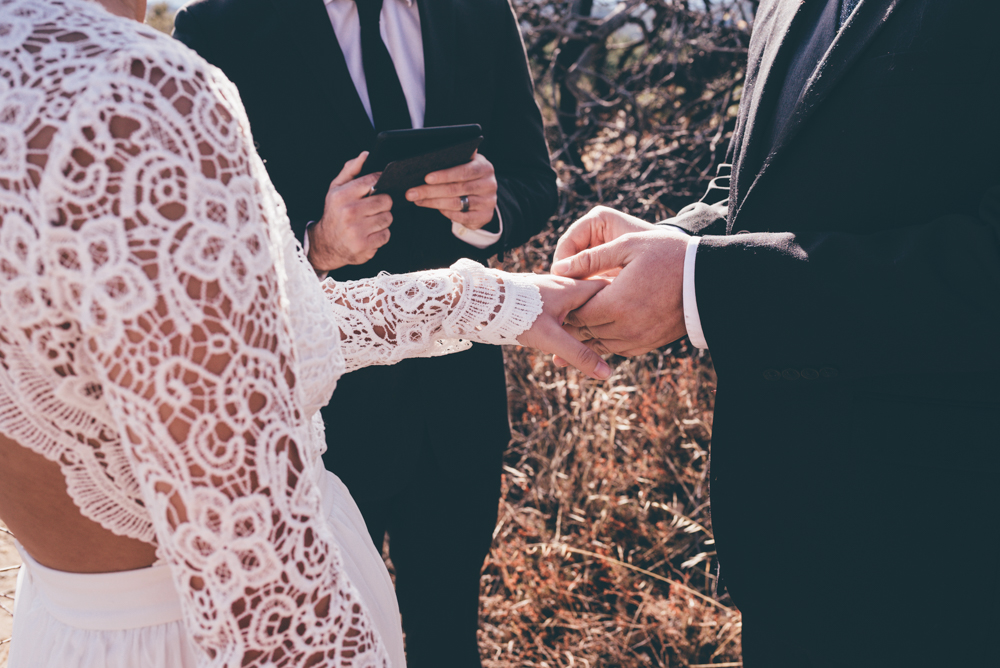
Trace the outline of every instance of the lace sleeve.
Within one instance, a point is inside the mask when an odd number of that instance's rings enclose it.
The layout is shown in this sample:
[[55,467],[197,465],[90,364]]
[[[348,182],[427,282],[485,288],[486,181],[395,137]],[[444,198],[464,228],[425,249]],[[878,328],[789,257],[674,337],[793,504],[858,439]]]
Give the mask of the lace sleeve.
[[321,284],[340,322],[342,347],[347,371],[367,366],[391,364],[405,358],[436,356],[467,348],[472,341],[499,345],[517,343],[516,337],[530,327],[543,308],[538,288],[518,275],[490,269],[470,260],[460,260],[448,270],[438,270],[399,275],[382,274],[373,279],[340,283],[328,279]]
[[[149,36],[149,49],[131,44],[127,52],[113,53],[86,77],[54,127],[41,191],[52,226],[44,231],[59,301],[75,316],[81,343],[79,361],[99,383],[155,531],[160,556],[170,564],[181,596],[187,629],[204,654],[204,665],[246,668],[265,666],[386,666],[386,653],[353,586],[342,574],[338,552],[321,514],[315,481],[319,464],[299,395],[297,365],[274,226],[288,225],[253,146],[235,88],[182,47],[173,48]],[[101,44],[93,40],[86,63],[92,67]]]

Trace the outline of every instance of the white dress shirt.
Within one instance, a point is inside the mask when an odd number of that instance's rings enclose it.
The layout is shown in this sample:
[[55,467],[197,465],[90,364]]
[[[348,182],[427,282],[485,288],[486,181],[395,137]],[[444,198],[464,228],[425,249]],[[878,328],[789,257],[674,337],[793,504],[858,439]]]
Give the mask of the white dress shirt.
[[[384,0],[380,16],[380,33],[395,67],[404,94],[413,128],[423,128],[426,103],[424,58],[419,10],[415,0]],[[360,24],[355,0],[325,0],[326,8],[345,59],[353,83],[371,122],[373,118],[364,70],[361,45]],[[497,242],[502,234],[503,222],[497,209],[497,217],[500,224],[500,231],[471,230],[453,221],[451,230],[455,236],[477,248],[485,248]]]
[[695,266],[697,250],[700,240],[699,236],[691,236],[688,240],[685,256],[683,272],[683,286],[682,290],[684,317],[688,336],[693,346],[702,349],[707,349],[708,345],[702,329],[695,290]]

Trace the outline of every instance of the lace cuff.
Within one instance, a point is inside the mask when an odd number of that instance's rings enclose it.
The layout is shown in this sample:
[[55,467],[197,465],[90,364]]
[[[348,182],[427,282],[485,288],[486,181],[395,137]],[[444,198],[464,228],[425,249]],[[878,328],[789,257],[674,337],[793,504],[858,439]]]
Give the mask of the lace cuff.
[[508,345],[517,344],[517,336],[529,329],[542,310],[542,301],[538,287],[518,275],[486,268],[471,260],[461,259],[450,268],[461,276],[463,288],[461,300],[444,323],[443,332],[445,338],[468,338],[476,342],[498,345]]
[[464,258],[448,269],[426,271],[400,275],[383,274],[367,280],[339,283],[328,279],[322,284],[332,310],[340,323],[341,343],[347,371],[369,366],[391,364],[407,358],[440,356],[465,350],[474,342],[501,345],[517,344],[516,337],[529,328],[543,309],[539,289],[525,277],[487,268]]

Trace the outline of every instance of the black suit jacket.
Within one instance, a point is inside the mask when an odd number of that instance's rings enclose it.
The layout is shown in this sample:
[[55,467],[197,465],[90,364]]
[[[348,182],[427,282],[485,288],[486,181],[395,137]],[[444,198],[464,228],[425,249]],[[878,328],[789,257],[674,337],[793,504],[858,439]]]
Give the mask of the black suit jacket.
[[[747,666],[951,665],[987,658],[986,636],[997,622],[998,542],[996,480],[1000,442],[1000,52],[996,35],[1000,6],[995,0],[863,0],[810,80],[785,130],[768,146],[764,141],[788,60],[805,29],[804,8],[816,1],[763,0],[756,16],[740,110],[729,157],[733,177],[719,176],[708,198],[669,221],[703,237],[695,259],[698,310],[719,378],[712,451],[712,510],[723,580],[744,614],[744,656]],[[975,575],[961,584],[953,575],[958,559]]]
[[[404,204],[394,206],[390,240],[368,263],[331,273],[338,281],[448,266],[464,256],[481,261],[521,244],[541,229],[557,205],[556,185],[521,38],[512,10],[507,0],[419,0],[426,76],[425,127],[478,122],[485,136],[479,151],[494,164],[499,185],[498,206],[504,223],[502,241],[482,251],[454,237],[450,222],[437,212]],[[254,138],[272,180],[285,201],[295,233],[301,238],[307,222],[321,218],[328,186],[346,162],[374,145],[375,133],[355,89],[322,0],[196,0],[177,12],[174,35],[221,69],[237,85],[249,117]],[[427,438],[459,478],[469,478],[483,452],[490,452],[490,467],[509,439],[502,354],[498,347],[476,346],[470,351],[439,360],[408,360],[395,366],[360,370],[342,378],[327,413],[329,440],[339,448],[359,439],[370,449],[393,443],[412,449],[413,438]]]
[[[322,0],[197,0],[178,11],[174,35],[224,71],[237,86],[249,115],[254,137],[274,184],[286,202],[294,231],[300,238],[307,222],[321,218],[326,190],[345,162],[373,146],[376,135],[357,94]],[[504,224],[501,242],[483,251],[453,237],[450,222],[437,212],[407,208],[393,211],[392,240],[366,265],[339,272],[337,278],[368,277],[382,271],[398,272],[446,266],[463,256],[483,259],[521,244],[540,230],[556,206],[556,188],[522,43],[512,11],[506,0],[419,0],[426,75],[425,127],[479,122],[485,134],[479,151],[494,164],[499,184],[498,205]]]

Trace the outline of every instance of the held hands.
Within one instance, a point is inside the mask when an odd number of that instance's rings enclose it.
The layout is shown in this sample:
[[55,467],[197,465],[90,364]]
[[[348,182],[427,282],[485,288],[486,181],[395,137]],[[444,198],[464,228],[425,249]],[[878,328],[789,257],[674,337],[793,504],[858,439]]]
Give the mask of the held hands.
[[604,380],[611,376],[611,367],[593,351],[565,331],[562,324],[570,312],[586,303],[608,285],[607,280],[576,280],[541,274],[525,274],[539,289],[543,303],[543,310],[529,329],[518,337],[518,343],[555,355],[564,362],[560,366],[572,365],[592,378]]
[[[564,329],[600,355],[617,354],[628,356],[641,354],[668,344],[686,334],[683,309],[683,268],[688,236],[676,228],[653,225],[605,207],[598,207],[572,225],[558,243],[552,268],[553,274],[580,279],[602,275],[615,276],[608,287],[568,315]],[[563,365],[570,360],[556,358],[556,364]]]
[[391,196],[383,194],[367,197],[379,176],[378,172],[357,179],[368,153],[363,151],[358,157],[347,162],[338,176],[332,181],[326,197],[323,218],[308,229],[309,239],[309,261],[317,271],[329,271],[348,265],[362,264],[370,260],[379,248],[389,241],[390,235],[389,227],[392,221],[391,206]]
[[[472,160],[462,165],[428,174],[425,180],[426,184],[406,191],[406,199],[422,207],[436,209],[452,221],[472,230],[479,229],[490,223],[495,214],[498,186],[493,165],[477,151]],[[463,202],[467,202],[467,206],[463,212]]]

